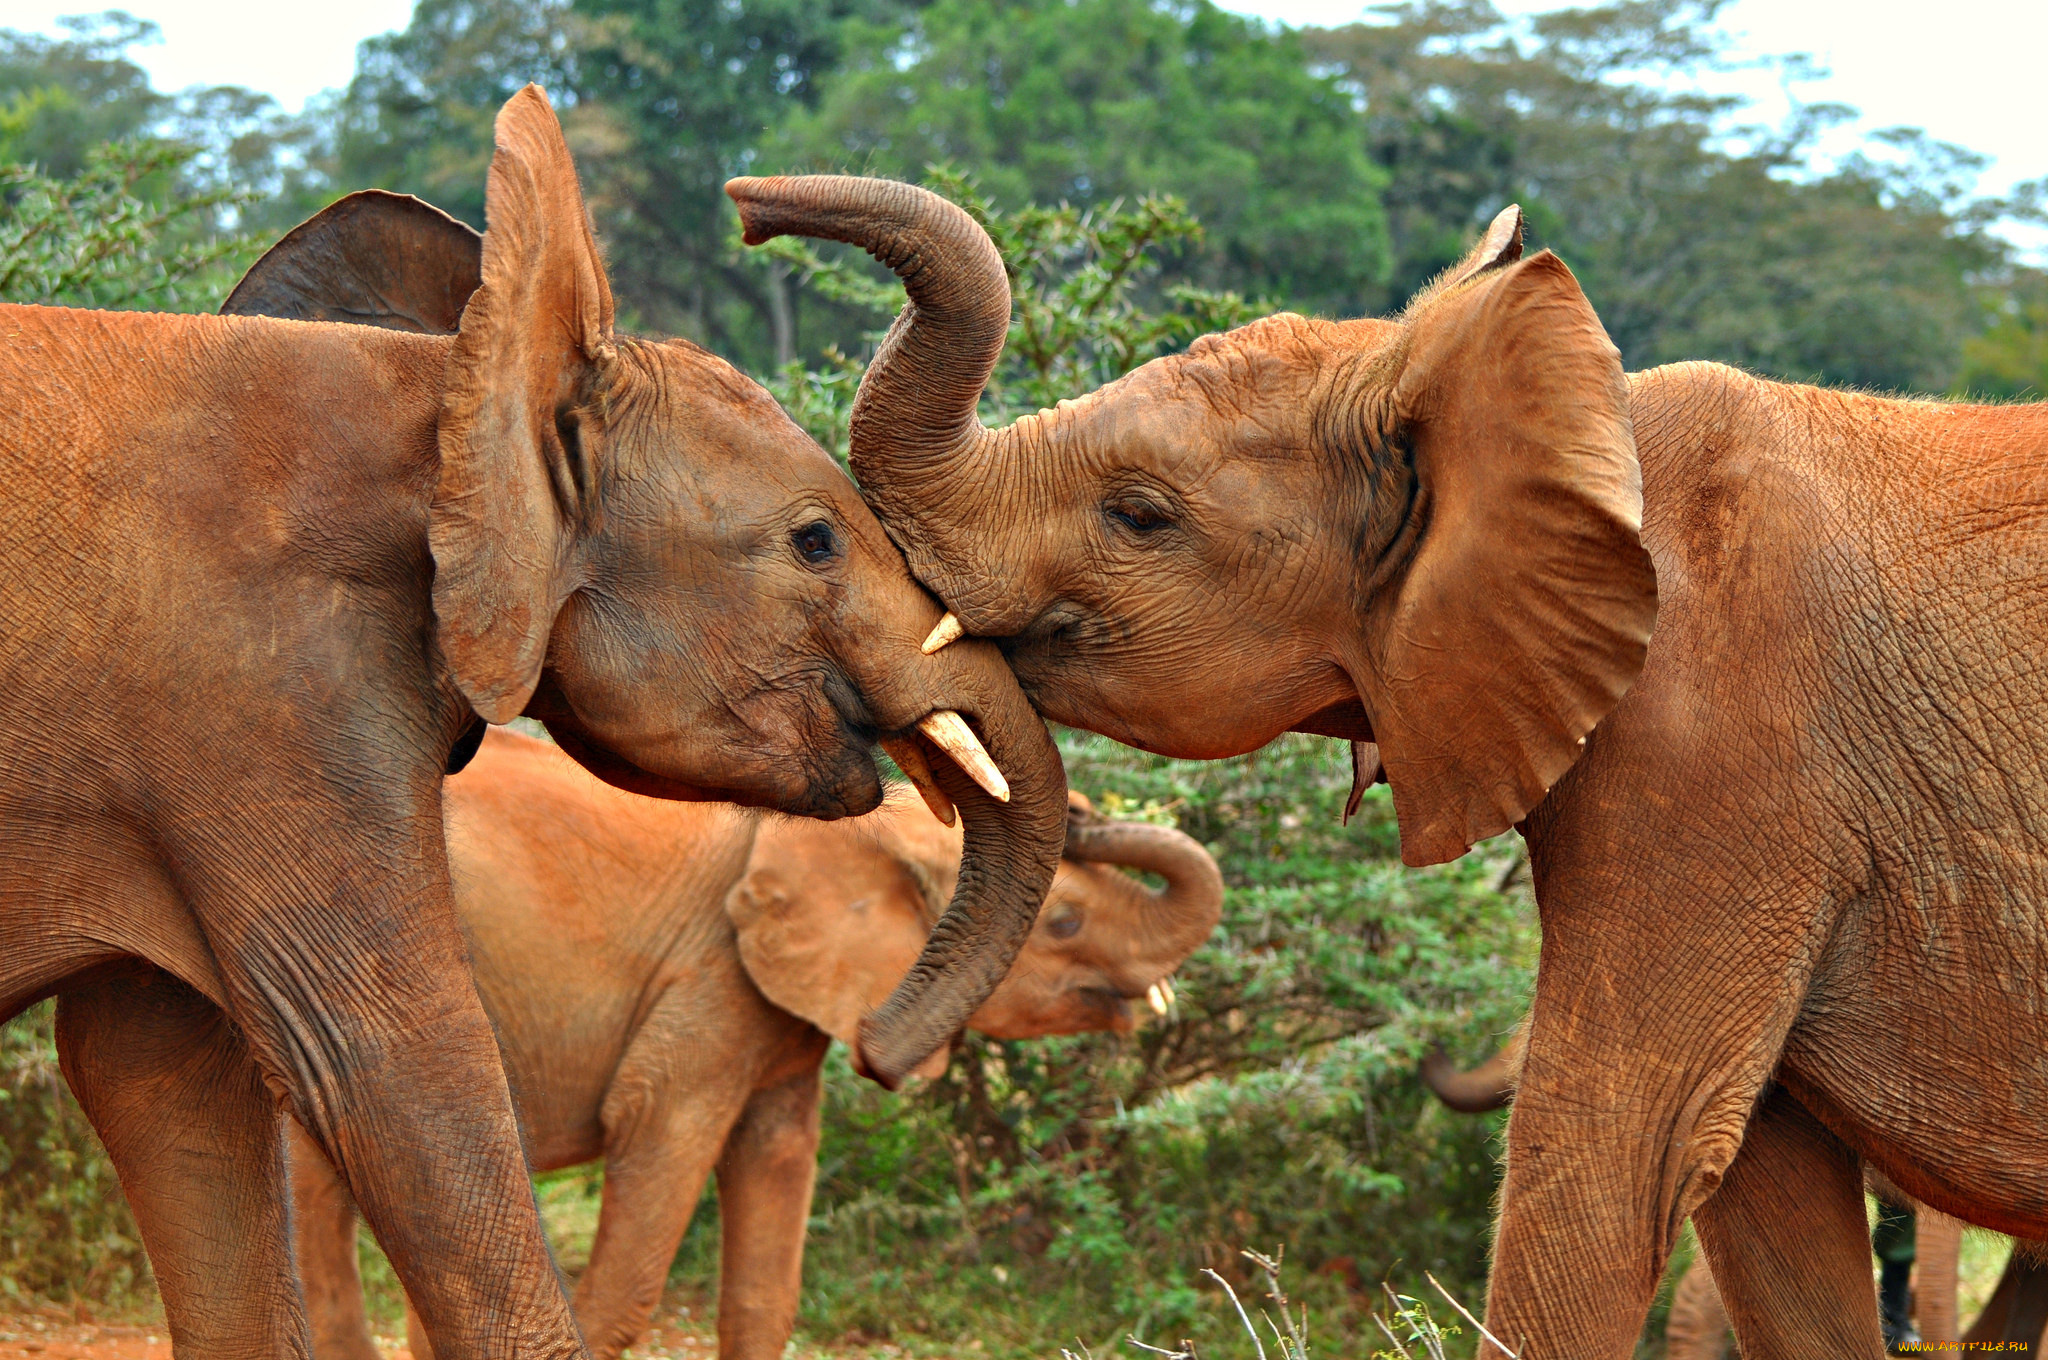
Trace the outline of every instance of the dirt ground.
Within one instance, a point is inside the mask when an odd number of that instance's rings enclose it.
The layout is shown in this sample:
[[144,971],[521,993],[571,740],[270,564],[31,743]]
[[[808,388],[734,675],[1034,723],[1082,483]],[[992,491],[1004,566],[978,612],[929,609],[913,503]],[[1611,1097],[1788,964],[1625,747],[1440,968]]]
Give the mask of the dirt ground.
[[[0,1360],[172,1360],[168,1333],[159,1321],[151,1324],[105,1323],[79,1320],[69,1311],[49,1309],[39,1313],[16,1314],[0,1313]],[[715,1327],[674,1315],[665,1307],[656,1326],[627,1352],[627,1360],[707,1360],[716,1353]],[[891,1360],[906,1353],[896,1346],[852,1343],[821,1351],[798,1347],[794,1360]],[[378,1336],[377,1344],[388,1360],[412,1360],[402,1337]]]
[[57,1316],[29,1315],[0,1315],[0,1360],[170,1360],[172,1351],[167,1332],[158,1324],[151,1326],[81,1323],[67,1313]]

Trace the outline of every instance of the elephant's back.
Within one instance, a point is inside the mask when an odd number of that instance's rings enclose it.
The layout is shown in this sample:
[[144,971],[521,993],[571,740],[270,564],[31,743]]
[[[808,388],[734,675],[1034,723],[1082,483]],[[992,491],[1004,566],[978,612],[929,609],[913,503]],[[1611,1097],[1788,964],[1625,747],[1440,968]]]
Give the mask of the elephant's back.
[[493,727],[469,768],[446,782],[446,830],[455,895],[480,995],[493,1020],[535,1155],[548,1146],[575,1146],[600,1132],[597,1121],[604,1090],[653,995],[683,961],[698,971],[739,972],[722,901],[744,870],[753,842],[755,814],[723,804],[665,802],[611,789],[546,742]]

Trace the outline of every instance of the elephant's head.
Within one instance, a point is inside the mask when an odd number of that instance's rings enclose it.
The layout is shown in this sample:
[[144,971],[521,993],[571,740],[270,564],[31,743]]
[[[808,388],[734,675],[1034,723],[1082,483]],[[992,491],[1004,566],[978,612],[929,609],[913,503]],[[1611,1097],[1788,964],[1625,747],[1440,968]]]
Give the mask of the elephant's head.
[[[943,825],[905,791],[896,792],[876,814],[828,826],[787,821],[762,825],[746,875],[726,901],[745,967],[768,999],[841,1039],[853,1039],[862,1016],[895,988],[922,949],[959,869],[960,833]],[[1067,848],[1035,927],[1003,982],[966,1023],[998,1038],[1020,1038],[1134,1028],[1133,1004],[1144,999],[1162,1007],[1175,970],[1219,922],[1223,885],[1215,861],[1196,841],[1170,828],[1102,819],[1077,795],[1071,795]],[[1115,866],[1136,868],[1162,877],[1164,886],[1155,890]],[[947,1054],[942,1048],[919,1070],[928,1076],[944,1069]]]
[[918,997],[879,1011],[856,1055],[885,1084],[925,1057],[985,1000],[1032,926],[1064,837],[1064,776],[1050,738],[992,644],[925,656],[918,646],[940,615],[850,481],[757,384],[697,345],[616,335],[612,297],[565,143],[544,95],[529,85],[499,113],[482,240],[419,202],[387,194],[349,199],[288,236],[235,294],[240,309],[432,331],[456,324],[452,337],[408,342],[442,347],[438,470],[426,491],[433,621],[445,679],[481,718],[499,724],[525,711],[595,775],[630,791],[675,798],[716,798],[821,817],[858,814],[876,806],[883,791],[868,748],[879,739],[918,777],[936,806],[965,815],[966,862],[956,900],[934,939],[994,940],[994,950],[948,948],[918,967]]
[[981,229],[954,205],[906,184],[821,176],[731,182],[751,242],[789,231],[860,244],[903,277],[911,299],[870,366],[853,414],[854,467],[865,492],[922,580],[956,616],[946,632],[996,639],[1045,714],[1169,755],[1212,758],[1254,749],[1290,727],[1377,742],[1409,863],[1439,862],[1520,820],[1564,773],[1641,668],[1656,608],[1655,572],[1640,539],[1640,478],[1619,357],[1569,271],[1549,252],[1521,259],[1519,211],[1502,212],[1476,249],[1393,320],[1330,322],[1283,314],[1199,342],[1088,395],[991,432],[980,425],[975,405],[1008,330],[1009,298],[1003,263]]

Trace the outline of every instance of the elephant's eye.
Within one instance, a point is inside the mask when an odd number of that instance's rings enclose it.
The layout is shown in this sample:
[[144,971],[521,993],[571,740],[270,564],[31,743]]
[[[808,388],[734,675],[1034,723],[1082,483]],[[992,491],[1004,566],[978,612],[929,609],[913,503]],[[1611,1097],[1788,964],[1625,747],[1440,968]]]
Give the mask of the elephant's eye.
[[822,520],[813,522],[795,531],[791,537],[798,554],[807,562],[818,563],[831,559],[836,549],[836,542],[831,526]]
[[1171,525],[1172,521],[1164,512],[1150,502],[1141,498],[1129,497],[1110,503],[1106,508],[1106,514],[1114,521],[1139,534],[1148,534]]
[[1046,924],[1047,931],[1054,939],[1065,940],[1073,938],[1082,928],[1083,918],[1079,909],[1067,904],[1059,904],[1048,913]]

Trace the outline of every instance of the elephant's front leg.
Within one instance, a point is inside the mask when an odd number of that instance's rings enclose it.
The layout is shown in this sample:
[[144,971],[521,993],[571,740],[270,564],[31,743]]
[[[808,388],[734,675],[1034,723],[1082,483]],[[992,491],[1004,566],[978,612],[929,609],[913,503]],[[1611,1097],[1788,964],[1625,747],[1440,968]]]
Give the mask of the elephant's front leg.
[[[261,809],[263,816],[169,830],[189,895],[219,963],[230,1006],[272,1088],[288,1094],[295,1115],[341,1176],[425,1324],[438,1359],[579,1357],[585,1352],[544,1236],[495,1039],[475,988],[455,915],[437,805],[430,797],[379,806],[377,796],[403,793],[400,780],[365,770],[348,798],[311,796],[284,776],[225,805]],[[234,1290],[240,1281],[226,1277],[215,1288]]]
[[57,1040],[63,1074],[108,1151],[147,1248],[179,1355],[265,1359],[310,1354],[304,1310],[289,1248],[280,1135],[283,1117],[235,1030],[212,1002],[167,974],[139,964],[68,989],[58,1001]]
[[658,1307],[672,1262],[720,1152],[751,1091],[757,1064],[750,1033],[731,1031],[740,1024],[729,1006],[692,1007],[689,998],[670,998],[659,1004],[630,1044],[604,1100],[605,1178],[599,1222],[588,1265],[576,1288],[576,1312],[596,1360],[611,1360],[644,1333]]
[[1693,1220],[1727,1304],[1744,1360],[1834,1360],[1838,1357],[1881,1357],[1884,1351],[1872,1278],[1860,1159],[1782,1089],[1773,1088],[1751,1120],[1741,1148],[1714,1195],[1695,1211]]
[[721,1360],[779,1360],[793,1330],[800,1293],[803,1250],[816,1172],[823,1043],[809,1069],[753,1096],[718,1165],[722,1243],[718,1328]]
[[1632,1354],[1650,1303],[1686,1217],[1712,1194],[1736,1153],[1755,1102],[1776,1064],[1808,976],[1789,946],[1786,958],[1716,957],[1714,949],[1688,950],[1668,909],[1655,913],[1637,905],[1575,915],[1546,903],[1544,953],[1529,1028],[1529,1049],[1510,1122],[1501,1216],[1488,1295],[1487,1327],[1525,1360],[1622,1360]]

